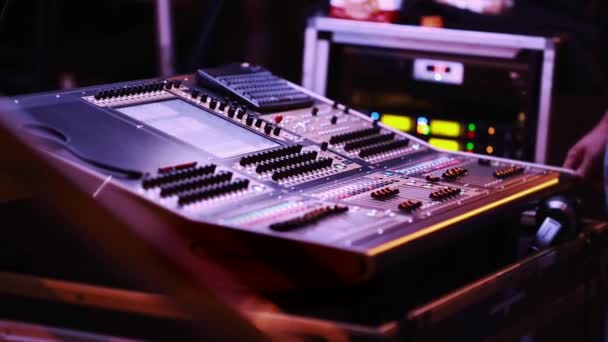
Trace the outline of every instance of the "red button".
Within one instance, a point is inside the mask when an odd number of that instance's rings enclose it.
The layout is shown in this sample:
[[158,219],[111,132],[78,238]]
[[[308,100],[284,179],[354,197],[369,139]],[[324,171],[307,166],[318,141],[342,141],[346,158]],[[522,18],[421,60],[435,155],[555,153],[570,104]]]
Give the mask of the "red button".
[[274,120],[276,124],[279,124],[281,121],[282,123],[283,117],[282,115],[278,115],[274,117]]

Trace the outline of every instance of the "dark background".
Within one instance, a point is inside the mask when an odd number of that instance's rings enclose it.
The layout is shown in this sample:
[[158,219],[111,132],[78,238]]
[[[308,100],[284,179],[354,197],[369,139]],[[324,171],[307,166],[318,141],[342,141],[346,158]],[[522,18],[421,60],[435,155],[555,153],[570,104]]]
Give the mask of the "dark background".
[[[116,0],[94,1],[59,0],[0,0],[0,94],[11,95],[154,77],[159,73],[156,43],[155,0]],[[417,25],[422,16],[441,15],[447,27],[452,28],[560,37],[562,41],[556,78],[553,108],[561,112],[554,116],[562,125],[556,129],[569,133],[549,132],[554,136],[561,136],[552,142],[550,161],[554,164],[560,163],[569,146],[592,127],[607,107],[608,43],[607,0],[518,0],[514,9],[500,16],[486,16],[435,4],[432,0],[405,0],[401,19],[403,23]],[[190,73],[199,67],[233,62],[248,61],[266,66],[275,73],[296,83],[301,81],[303,34],[307,16],[316,13],[324,13],[330,0],[172,0],[175,49],[176,73]]]

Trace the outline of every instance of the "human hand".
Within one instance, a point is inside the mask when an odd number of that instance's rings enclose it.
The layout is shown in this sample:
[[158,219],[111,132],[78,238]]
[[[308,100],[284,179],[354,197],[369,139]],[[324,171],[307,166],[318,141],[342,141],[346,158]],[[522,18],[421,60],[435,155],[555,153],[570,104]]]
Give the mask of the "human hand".
[[594,129],[586,135],[569,150],[563,166],[573,170],[584,179],[588,181],[600,180],[602,173],[602,166],[605,150],[608,143],[608,111],[604,117]]

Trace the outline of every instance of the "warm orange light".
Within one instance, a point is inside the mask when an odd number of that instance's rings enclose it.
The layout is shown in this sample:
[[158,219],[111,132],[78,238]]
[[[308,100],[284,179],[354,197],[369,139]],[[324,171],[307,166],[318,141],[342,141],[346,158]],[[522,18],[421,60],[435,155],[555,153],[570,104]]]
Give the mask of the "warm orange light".
[[486,149],[486,153],[489,154],[493,154],[494,152],[494,147],[492,146],[487,146]]
[[527,118],[525,113],[524,112],[520,112],[517,117],[518,121],[522,123],[526,121],[526,117]]
[[494,135],[496,133],[496,129],[494,127],[490,126],[488,129],[488,134],[490,135]]

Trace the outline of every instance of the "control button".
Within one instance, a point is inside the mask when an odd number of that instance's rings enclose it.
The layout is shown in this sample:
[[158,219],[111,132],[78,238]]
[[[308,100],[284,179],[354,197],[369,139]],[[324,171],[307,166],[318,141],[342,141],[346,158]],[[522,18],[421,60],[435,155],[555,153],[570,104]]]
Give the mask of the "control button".
[[258,129],[259,128],[262,126],[263,120],[260,118],[258,118],[255,123],[255,125]]
[[459,195],[462,191],[461,189],[457,188],[448,187],[433,192],[429,194],[429,198],[436,200],[442,200]]
[[422,202],[420,201],[412,200],[408,200],[399,204],[398,207],[401,211],[409,212],[413,212],[414,211],[422,206]]
[[217,105],[217,101],[214,97],[213,99],[211,99],[209,103],[209,107],[212,109],[216,109]]
[[232,106],[231,105],[228,109],[227,113],[230,118],[233,118],[235,116],[236,108],[237,107]]
[[374,191],[370,194],[373,199],[378,199],[376,200],[385,199],[389,197],[396,196],[400,192],[398,188],[395,188],[387,187],[382,189]]
[[228,103],[228,102],[224,100],[224,101],[221,102],[219,106],[219,110],[222,111],[227,107]]
[[195,90],[192,90],[191,95],[192,99],[195,99],[199,97],[199,91]]
[[167,81],[166,80],[165,87],[166,89],[170,89],[172,88],[174,84],[173,81],[169,81],[171,80]]
[[334,125],[337,124],[338,120],[337,116],[334,115],[330,120],[330,123]]
[[334,109],[337,109],[339,105],[338,101],[334,101],[333,106]]
[[350,108],[349,107],[345,107],[343,111],[345,114],[349,114],[350,110]]
[[275,136],[279,136],[281,131],[281,127],[277,126],[276,125],[273,131],[273,133]]
[[174,87],[176,88],[180,88],[181,84],[181,81],[180,80],[176,80],[175,82],[174,80]]
[[237,117],[238,119],[242,119],[244,116],[246,112],[246,110],[241,107],[237,111]]
[[276,115],[274,118],[275,124],[278,124],[282,122],[283,118],[283,116],[281,115]]
[[463,176],[467,174],[468,170],[468,169],[461,167],[455,167],[457,168],[452,168],[445,171],[442,175],[443,178],[453,180]]
[[207,93],[203,93],[201,96],[201,102],[206,103],[209,97]]
[[318,114],[319,110],[319,108],[317,107],[313,107],[311,113],[314,117],[315,116]]
[[247,126],[251,126],[252,125],[254,121],[254,117],[249,115],[246,118],[246,124]]
[[439,182],[440,181],[440,177],[429,175],[427,175],[426,178],[427,181],[433,183]]
[[327,151],[328,147],[328,142],[324,141],[326,142],[322,142],[321,145],[321,147],[320,147],[322,151]]
[[269,123],[268,122],[264,128],[264,132],[267,134],[270,134],[273,128],[273,125]]

